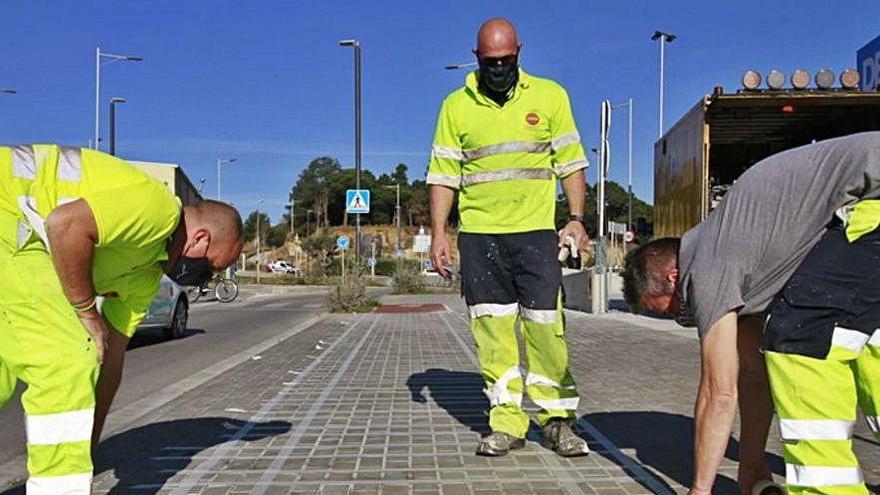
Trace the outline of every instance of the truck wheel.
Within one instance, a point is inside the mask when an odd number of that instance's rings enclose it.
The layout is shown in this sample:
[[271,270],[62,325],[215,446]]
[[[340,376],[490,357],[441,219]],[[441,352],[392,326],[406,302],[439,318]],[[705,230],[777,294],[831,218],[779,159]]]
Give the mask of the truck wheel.
[[169,327],[164,329],[165,335],[169,340],[182,338],[187,328],[188,318],[188,308],[186,303],[179,299],[176,305],[173,317]]

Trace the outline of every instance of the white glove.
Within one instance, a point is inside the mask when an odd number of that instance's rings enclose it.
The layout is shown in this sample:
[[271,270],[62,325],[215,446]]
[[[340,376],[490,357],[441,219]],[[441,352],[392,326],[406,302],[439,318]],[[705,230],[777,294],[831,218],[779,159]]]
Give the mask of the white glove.
[[575,242],[574,238],[571,236],[566,236],[563,246],[560,250],[558,257],[559,262],[565,262],[568,258],[570,256],[576,260],[579,256],[579,251]]

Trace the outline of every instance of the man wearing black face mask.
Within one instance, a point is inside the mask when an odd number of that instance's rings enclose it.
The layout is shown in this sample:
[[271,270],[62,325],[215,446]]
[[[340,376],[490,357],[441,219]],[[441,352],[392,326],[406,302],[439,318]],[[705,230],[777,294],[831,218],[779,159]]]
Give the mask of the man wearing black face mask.
[[[0,147],[0,274],[6,287],[0,306],[6,318],[0,319],[0,408],[12,397],[17,379],[29,384],[21,400],[28,418],[29,471],[28,492],[89,494],[92,449],[96,446],[105,418],[120,381],[125,349],[156,293],[164,272],[180,283],[198,283],[232,263],[242,249],[242,229],[239,213],[224,203],[209,201],[186,207],[162,184],[125,162],[94,150],[51,145]],[[105,298],[100,313],[97,308],[98,296]]]
[[[513,26],[506,19],[491,19],[481,26],[475,52],[480,70],[468,75],[465,86],[446,97],[440,112],[427,178],[431,186],[432,260],[444,277],[451,258],[444,227],[457,189],[459,194],[462,291],[469,307],[470,323],[491,408],[489,422],[492,433],[479,441],[477,455],[500,456],[524,445],[530,417],[520,408],[524,391],[541,409],[536,418],[543,431],[543,444],[561,456],[570,457],[588,454],[587,442],[571,430],[580,397],[569,369],[560,298],[561,269],[557,254],[564,241],[578,249],[586,250],[587,236],[582,222],[586,195],[583,169],[588,166],[566,92],[557,82],[527,74],[517,65],[521,46]],[[558,234],[554,223],[557,181],[561,181],[572,214]],[[515,328],[519,324],[525,336],[529,373],[523,378]]]

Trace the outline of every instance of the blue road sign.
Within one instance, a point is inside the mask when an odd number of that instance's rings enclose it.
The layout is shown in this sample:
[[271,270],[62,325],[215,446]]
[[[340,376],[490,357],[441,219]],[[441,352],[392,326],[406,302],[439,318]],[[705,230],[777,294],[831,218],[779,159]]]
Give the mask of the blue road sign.
[[336,243],[337,247],[341,250],[347,250],[350,246],[350,238],[344,235],[342,235],[337,238]]
[[365,189],[350,189],[346,191],[346,211],[350,214],[368,214],[370,211],[370,191]]
[[367,266],[371,268],[375,267],[377,262],[376,258],[372,257],[369,257],[367,261]]
[[879,36],[857,51],[857,69],[860,74],[860,89],[863,91],[875,91],[880,81],[880,36]]

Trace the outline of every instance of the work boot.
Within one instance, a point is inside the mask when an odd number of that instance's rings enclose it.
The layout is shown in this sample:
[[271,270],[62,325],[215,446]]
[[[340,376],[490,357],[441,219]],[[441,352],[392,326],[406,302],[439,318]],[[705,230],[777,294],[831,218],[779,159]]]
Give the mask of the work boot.
[[570,421],[560,418],[553,418],[542,429],[543,436],[542,445],[547,448],[552,450],[562,457],[573,457],[587,455],[590,451],[587,442],[572,430]]
[[518,438],[503,432],[493,432],[482,438],[478,444],[476,455],[498,457],[508,454],[510,450],[520,449],[525,446],[525,438]]

